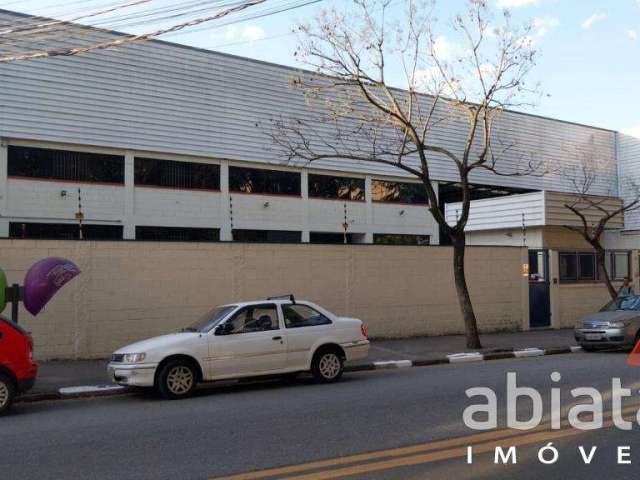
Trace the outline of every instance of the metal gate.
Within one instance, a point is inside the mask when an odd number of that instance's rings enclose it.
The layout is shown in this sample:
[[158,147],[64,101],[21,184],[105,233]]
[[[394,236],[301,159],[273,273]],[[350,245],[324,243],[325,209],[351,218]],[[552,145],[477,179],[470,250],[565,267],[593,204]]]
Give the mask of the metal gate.
[[529,250],[529,302],[530,324],[530,328],[538,328],[549,327],[551,323],[550,294],[549,269],[549,256],[547,250]]

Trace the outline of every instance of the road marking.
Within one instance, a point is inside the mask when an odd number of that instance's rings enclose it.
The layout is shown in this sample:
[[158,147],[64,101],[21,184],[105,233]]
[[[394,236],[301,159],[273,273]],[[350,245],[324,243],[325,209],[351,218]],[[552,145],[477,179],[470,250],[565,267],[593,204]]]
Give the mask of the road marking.
[[[313,480],[364,473],[374,470],[359,471],[355,473],[344,473],[347,469],[362,468],[377,464],[380,469],[396,468],[395,466],[385,467],[380,466],[406,460],[416,462],[405,465],[413,465],[457,457],[464,458],[466,454],[466,446],[474,445],[474,453],[481,453],[490,451],[497,446],[524,445],[540,441],[537,436],[546,435],[552,439],[591,432],[571,428],[562,430],[548,431],[550,424],[547,422],[534,429],[526,431],[511,429],[505,429],[467,435],[410,446],[377,451],[373,452],[329,459],[300,464],[242,473],[221,477],[211,477],[211,480],[254,480],[298,473],[304,474],[296,477],[287,477],[287,480],[294,480],[298,479]],[[302,472],[382,459],[390,457],[401,457],[396,459],[319,472],[306,475]],[[621,414],[638,413],[640,405],[623,408]],[[327,474],[338,470],[342,472],[335,476],[317,477],[312,475]],[[613,427],[613,421],[603,421],[603,428]],[[536,439],[526,443],[515,443],[536,435]],[[570,426],[568,420],[563,420],[560,426],[565,427]],[[603,418],[611,417],[611,412],[605,412]],[[447,457],[439,458],[444,452],[449,452]],[[416,461],[417,457],[423,460]],[[428,454],[424,452],[433,452]]]
[[[457,458],[464,459],[466,455],[466,447],[462,446],[454,449],[442,450],[430,453],[398,458],[384,461],[353,466],[290,477],[286,480],[324,480],[362,474],[371,472],[429,463]],[[566,429],[559,431],[535,433],[514,437],[507,442],[490,442],[474,445],[474,454],[486,453],[493,450],[499,446],[506,448],[512,446],[521,446],[578,435],[585,432],[581,430],[571,429]],[[613,421],[603,422],[603,428],[613,427]]]

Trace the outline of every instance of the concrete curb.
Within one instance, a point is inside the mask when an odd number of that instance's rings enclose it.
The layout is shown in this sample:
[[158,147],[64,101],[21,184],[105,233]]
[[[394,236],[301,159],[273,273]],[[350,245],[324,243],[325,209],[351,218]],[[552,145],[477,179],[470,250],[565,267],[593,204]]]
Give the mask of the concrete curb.
[[470,352],[451,354],[439,358],[429,359],[406,360],[390,361],[382,361],[363,364],[352,365],[345,367],[345,372],[352,372],[378,370],[428,366],[498,360],[513,358],[523,358],[552,355],[575,353],[579,352],[583,349],[578,346],[565,346],[567,347],[537,348],[528,348],[517,350],[500,351],[480,353],[482,352]]
[[[540,356],[564,354],[580,352],[582,348],[578,346],[569,346],[565,347],[556,347],[544,349],[540,348],[529,348],[518,350],[514,350],[487,352],[470,352],[450,354],[439,358],[428,359],[404,360],[380,361],[362,364],[351,365],[345,366],[345,372],[352,372],[422,367],[446,364],[453,364],[486,361],[514,358],[524,358]],[[93,386],[82,386],[61,388],[56,392],[48,392],[28,394],[17,398],[16,403],[22,402],[26,403],[55,400],[65,400],[83,398],[122,396],[131,394],[135,391],[130,388],[113,385],[97,385]]]

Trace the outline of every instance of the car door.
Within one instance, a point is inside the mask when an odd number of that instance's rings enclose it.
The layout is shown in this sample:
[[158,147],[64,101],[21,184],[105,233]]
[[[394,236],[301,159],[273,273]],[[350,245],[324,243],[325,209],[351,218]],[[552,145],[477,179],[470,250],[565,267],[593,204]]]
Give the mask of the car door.
[[301,369],[307,369],[311,356],[311,349],[323,338],[330,336],[334,329],[332,321],[325,315],[309,305],[300,303],[294,304],[281,304],[287,340],[287,363],[290,368]]
[[[237,376],[246,376],[263,374],[282,370],[286,364],[286,338],[281,328],[280,318],[276,304],[267,303],[247,306],[240,309],[224,323],[231,323],[226,327],[220,326],[214,334],[210,336],[208,369],[210,378],[227,378]],[[225,328],[229,329],[224,334],[220,334]]]

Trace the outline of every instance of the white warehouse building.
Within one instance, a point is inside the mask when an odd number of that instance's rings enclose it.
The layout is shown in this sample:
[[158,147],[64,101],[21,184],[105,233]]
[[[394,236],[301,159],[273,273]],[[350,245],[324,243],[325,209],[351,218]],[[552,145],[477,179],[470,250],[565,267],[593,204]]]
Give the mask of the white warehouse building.
[[[285,162],[263,129],[275,116],[310,118],[311,111],[302,94],[290,88],[290,79],[297,75],[311,75],[291,68],[160,41],[151,41],[70,57],[57,57],[0,64],[0,238],[77,238],[81,234],[88,239],[311,242],[316,243],[365,243],[442,244],[438,227],[428,211],[424,192],[417,181],[385,165],[329,160],[311,164]],[[486,172],[475,177],[472,213],[468,229],[470,244],[499,244],[547,248],[552,239],[568,239],[572,234],[561,225],[573,221],[566,212],[555,219],[548,209],[555,197],[572,193],[572,185],[561,170],[543,176],[505,177]],[[615,198],[629,196],[620,179],[640,181],[640,140],[609,130],[520,113],[504,112],[496,127],[516,147],[505,154],[504,164],[513,166],[528,152],[561,166],[577,165],[578,159],[570,152],[594,148],[599,151],[598,175],[590,193]],[[459,194],[455,184],[458,177],[446,160],[433,159],[432,176],[442,200],[451,203],[447,209],[448,218],[454,219]],[[608,248],[636,249],[640,244],[640,214],[632,212],[615,224],[616,231],[608,237]],[[465,131],[447,123],[438,134],[450,149],[462,148]],[[78,26],[83,42],[103,42],[118,37],[119,33]],[[17,24],[33,21],[31,17],[0,10],[0,22]]]

